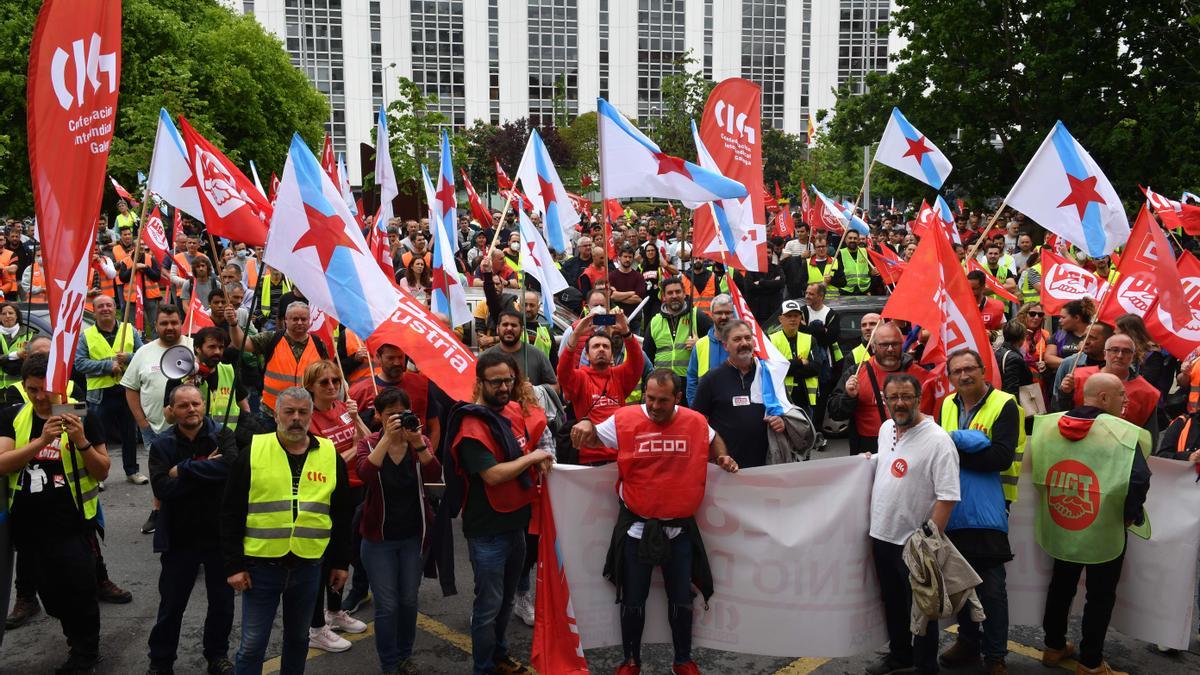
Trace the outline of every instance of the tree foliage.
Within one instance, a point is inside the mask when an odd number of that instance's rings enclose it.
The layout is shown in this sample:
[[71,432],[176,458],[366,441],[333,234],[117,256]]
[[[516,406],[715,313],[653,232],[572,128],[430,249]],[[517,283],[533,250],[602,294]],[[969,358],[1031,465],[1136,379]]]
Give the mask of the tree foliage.
[[[327,101],[293,65],[279,40],[268,33],[251,17],[237,15],[214,0],[123,0],[122,72],[115,134],[109,158],[109,172],[132,190],[137,172],[148,170],[160,107],[184,117],[244,169],[251,159],[264,171],[281,170],[293,132],[298,131],[311,144],[319,143],[329,111]],[[25,99],[29,50],[40,0],[16,0],[0,4],[0,117],[4,122],[0,143],[0,158],[8,169],[0,178],[0,212],[31,213],[32,207],[26,129]]]
[[979,199],[1005,194],[1056,121],[1061,119],[1075,137],[1087,148],[1125,199],[1136,200],[1139,183],[1173,195],[1200,182],[1200,100],[1193,94],[1200,78],[1200,21],[1187,2],[1128,2],[1124,0],[980,0],[968,3],[899,0],[892,27],[907,41],[894,72],[867,77],[868,94],[840,97],[827,137],[846,151],[878,140],[893,106],[898,106],[916,127],[939,145],[955,165],[947,186]]
[[661,107],[660,116],[656,115],[643,122],[641,127],[660,147],[667,154],[690,159],[695,159],[696,151],[691,129],[692,120],[700,121],[709,94],[715,86],[715,82],[703,76],[703,71],[697,67],[698,63],[689,50],[674,62],[675,71],[661,79]]
[[807,154],[804,140],[798,135],[790,134],[776,128],[766,128],[762,134],[762,152],[764,185],[769,191],[773,191],[774,185],[777,180],[781,186],[788,184],[790,172],[793,166],[802,162]]

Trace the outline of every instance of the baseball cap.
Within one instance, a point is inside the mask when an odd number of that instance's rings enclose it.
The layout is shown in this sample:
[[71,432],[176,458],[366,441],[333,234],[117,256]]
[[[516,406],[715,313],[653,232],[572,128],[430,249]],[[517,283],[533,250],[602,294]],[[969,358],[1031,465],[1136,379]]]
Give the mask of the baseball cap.
[[782,303],[781,307],[780,314],[786,314],[793,311],[798,312],[802,311],[804,306],[800,301],[794,300],[787,300]]

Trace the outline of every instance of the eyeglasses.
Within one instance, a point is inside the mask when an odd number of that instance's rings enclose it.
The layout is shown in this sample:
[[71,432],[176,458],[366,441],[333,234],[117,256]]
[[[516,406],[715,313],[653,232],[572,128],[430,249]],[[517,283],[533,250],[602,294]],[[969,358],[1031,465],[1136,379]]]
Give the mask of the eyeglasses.
[[875,344],[878,349],[895,350],[899,350],[902,346],[902,342],[876,342]]
[[335,386],[339,384],[340,380],[333,378],[324,378],[317,381],[316,384],[322,386],[328,386],[332,385]]
[[970,374],[979,370],[979,366],[968,366],[949,371],[951,376],[956,377],[966,374]]
[[890,395],[885,397],[886,402],[890,404],[905,403],[912,403],[916,401],[918,397],[914,395],[902,394],[898,395]]
[[515,383],[515,378],[510,377],[506,378],[501,378],[487,379],[481,380],[486,384],[494,388],[505,388],[510,387]]

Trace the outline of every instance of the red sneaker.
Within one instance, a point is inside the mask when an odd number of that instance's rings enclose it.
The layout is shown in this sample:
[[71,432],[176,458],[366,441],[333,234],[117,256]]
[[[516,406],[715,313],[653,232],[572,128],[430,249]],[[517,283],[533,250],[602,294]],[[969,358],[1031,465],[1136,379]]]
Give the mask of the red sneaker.
[[640,665],[632,662],[627,662],[619,666],[616,672],[616,675],[640,675],[641,670]]
[[672,673],[675,675],[700,675],[700,671],[695,661],[690,661],[683,664],[674,664],[672,667]]

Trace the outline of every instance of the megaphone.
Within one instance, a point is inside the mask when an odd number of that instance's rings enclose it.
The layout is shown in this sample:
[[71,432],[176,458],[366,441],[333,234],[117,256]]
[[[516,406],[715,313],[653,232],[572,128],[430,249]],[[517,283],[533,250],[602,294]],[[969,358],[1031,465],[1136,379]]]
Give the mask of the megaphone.
[[160,369],[162,374],[169,379],[182,379],[191,375],[195,371],[196,360],[193,351],[184,345],[177,345],[166,349],[160,361]]

